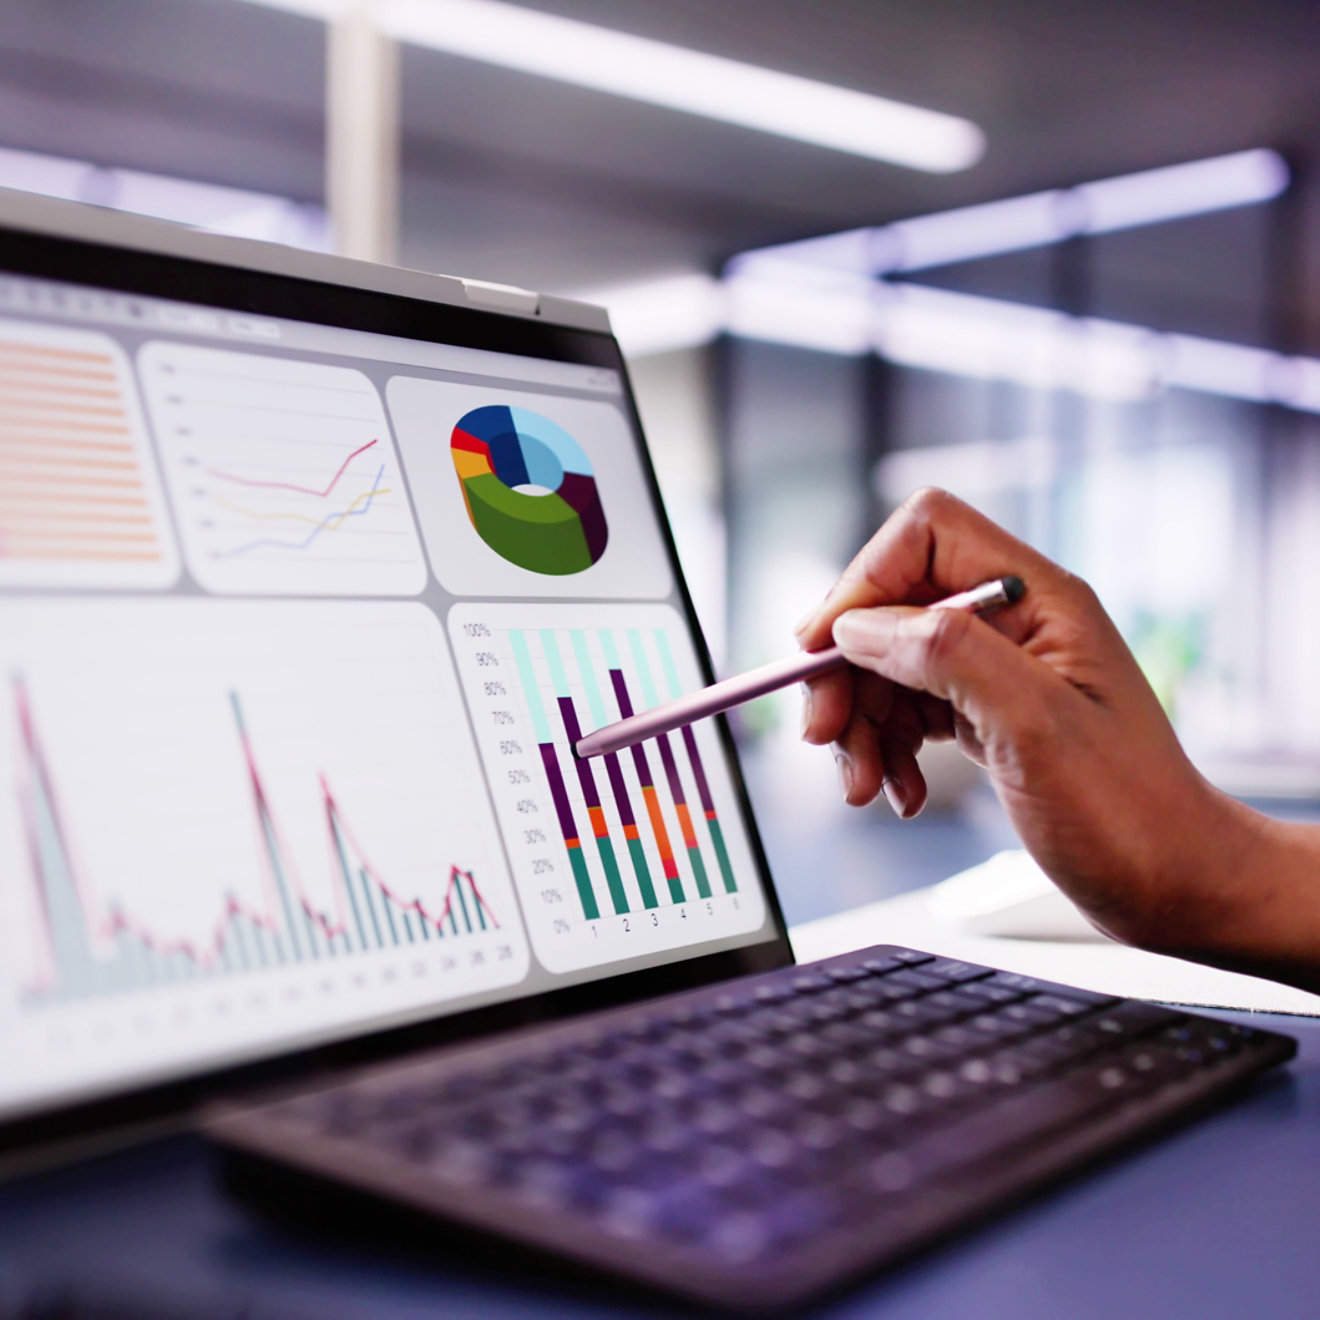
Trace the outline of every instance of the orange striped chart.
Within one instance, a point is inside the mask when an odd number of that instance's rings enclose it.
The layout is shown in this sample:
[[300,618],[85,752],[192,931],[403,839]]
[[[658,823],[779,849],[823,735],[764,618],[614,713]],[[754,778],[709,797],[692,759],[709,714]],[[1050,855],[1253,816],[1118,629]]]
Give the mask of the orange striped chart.
[[214,592],[273,595],[411,595],[424,588],[427,573],[380,395],[365,374],[348,368],[186,345],[150,343],[140,353],[139,364],[189,567],[202,585]]
[[611,755],[584,761],[571,750],[581,734],[701,683],[688,629],[670,606],[522,604],[457,605],[449,615],[450,636],[534,948],[549,969],[563,971],[748,933],[766,920],[763,898],[722,750],[709,722]]
[[164,518],[160,485],[149,454],[143,419],[126,357],[107,336],[0,320],[0,583],[19,585],[165,587],[177,576],[177,557]]

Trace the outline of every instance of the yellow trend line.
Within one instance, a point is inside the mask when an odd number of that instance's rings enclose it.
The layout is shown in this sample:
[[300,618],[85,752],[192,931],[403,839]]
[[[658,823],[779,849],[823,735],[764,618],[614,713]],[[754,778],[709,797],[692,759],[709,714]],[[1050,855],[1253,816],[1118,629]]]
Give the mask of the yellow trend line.
[[391,493],[391,488],[380,488],[361,493],[343,512],[328,521],[297,513],[255,512],[221,499],[212,500],[217,506],[227,511],[260,521],[290,521],[307,523],[333,531],[338,529],[362,504],[374,497]]

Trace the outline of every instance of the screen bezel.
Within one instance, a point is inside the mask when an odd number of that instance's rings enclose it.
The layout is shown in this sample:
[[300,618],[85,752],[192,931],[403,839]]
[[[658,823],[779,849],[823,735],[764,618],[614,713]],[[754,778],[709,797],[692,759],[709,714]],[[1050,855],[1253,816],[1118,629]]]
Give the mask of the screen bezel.
[[[0,226],[0,272],[422,341],[608,368],[620,372],[626,411],[639,443],[643,471],[705,682],[715,681],[710,655],[684,578],[622,354],[612,334],[560,325],[550,321],[203,260]],[[186,1077],[128,1087],[94,1099],[66,1102],[0,1122],[0,1156],[38,1146],[93,1141],[117,1129],[149,1128],[180,1119],[199,1105],[236,1090],[294,1083],[327,1071],[630,1002],[793,963],[792,950],[728,722],[717,717],[718,734],[775,933],[769,940],[537,993],[467,1011],[439,1015],[400,1027],[363,1030],[332,1043],[301,1047],[242,1064],[200,1069]]]

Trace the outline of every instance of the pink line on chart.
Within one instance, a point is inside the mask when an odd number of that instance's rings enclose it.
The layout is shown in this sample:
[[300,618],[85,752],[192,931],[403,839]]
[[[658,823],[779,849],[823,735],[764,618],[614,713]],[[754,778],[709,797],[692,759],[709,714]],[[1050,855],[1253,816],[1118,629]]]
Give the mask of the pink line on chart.
[[378,438],[372,440],[355,450],[347,456],[334,476],[323,490],[319,490],[284,482],[251,479],[210,468],[206,469],[208,475],[245,486],[288,490],[323,498],[330,495],[353,459],[379,443]]

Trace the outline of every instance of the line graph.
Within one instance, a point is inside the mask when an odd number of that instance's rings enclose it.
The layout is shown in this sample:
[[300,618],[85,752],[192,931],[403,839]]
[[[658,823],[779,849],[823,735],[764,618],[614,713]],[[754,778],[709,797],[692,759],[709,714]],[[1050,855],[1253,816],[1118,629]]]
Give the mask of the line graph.
[[710,724],[686,729],[612,755],[584,761],[571,750],[583,732],[659,702],[700,683],[684,624],[669,606],[528,605],[461,604],[450,611],[449,629],[534,946],[551,970],[568,970],[756,928],[764,916],[763,897],[754,882],[750,850]]
[[378,470],[372,483],[373,488],[360,494],[343,510],[330,514],[318,521],[309,516],[295,513],[278,513],[247,510],[222,499],[213,501],[217,507],[250,518],[255,522],[285,522],[310,523],[313,529],[303,539],[298,541],[269,537],[262,537],[236,546],[224,553],[225,557],[236,557],[266,548],[302,551],[311,546],[323,531],[337,531],[350,518],[364,516],[370,512],[375,498],[391,494],[391,488],[382,484],[385,470],[384,464]]
[[328,483],[320,489],[294,483],[256,479],[214,468],[207,468],[208,475],[230,482],[250,487],[288,490],[321,498],[328,497],[355,458],[380,444],[379,440],[374,438],[350,452]]
[[214,591],[271,594],[414,594],[425,584],[426,570],[379,394],[359,370],[192,346],[148,344],[139,355],[146,395],[161,440],[166,471],[180,514],[188,564],[203,585]]
[[[381,964],[388,994],[407,1003],[452,997],[520,978],[527,954],[492,818],[472,789],[477,773],[474,750],[445,737],[459,696],[436,618],[418,605],[155,603],[105,609],[120,627],[89,633],[105,676],[77,685],[62,626],[85,611],[31,604],[0,612],[0,671],[10,674],[0,724],[12,734],[18,848],[0,838],[0,854],[19,856],[28,879],[26,967],[9,992],[26,1012],[262,975],[305,978]],[[389,968],[419,956],[444,973],[444,983],[409,984]],[[357,1011],[329,1003],[327,1014]],[[31,643],[15,654],[14,637]]]

